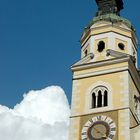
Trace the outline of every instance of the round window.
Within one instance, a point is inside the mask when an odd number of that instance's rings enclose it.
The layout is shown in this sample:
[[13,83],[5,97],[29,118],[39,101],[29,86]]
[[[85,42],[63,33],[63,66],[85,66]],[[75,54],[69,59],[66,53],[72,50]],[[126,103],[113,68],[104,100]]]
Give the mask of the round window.
[[105,49],[105,45],[104,41],[100,41],[98,44],[98,48],[97,51],[100,52],[101,52]]
[[119,43],[118,45],[119,49],[124,50],[125,49],[125,45],[123,43]]

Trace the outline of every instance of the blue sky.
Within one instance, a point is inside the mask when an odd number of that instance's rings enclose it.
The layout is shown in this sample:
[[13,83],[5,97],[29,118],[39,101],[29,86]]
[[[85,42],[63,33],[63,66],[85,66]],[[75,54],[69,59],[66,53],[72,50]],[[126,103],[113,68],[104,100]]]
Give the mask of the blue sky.
[[[79,41],[84,28],[90,21],[93,17],[97,8],[94,0],[37,0],[5,0],[0,2],[0,104],[12,107],[17,103],[21,101],[23,93],[27,92],[33,89],[41,89],[48,86],[53,85],[58,85],[62,87],[65,91],[70,102],[71,95],[72,79],[72,74],[70,68],[70,66],[80,58],[80,45]],[[137,32],[137,36],[140,37],[140,30],[139,21],[140,17],[139,10],[140,0],[129,0],[124,6],[125,8],[122,12],[122,16],[123,16],[131,20]]]

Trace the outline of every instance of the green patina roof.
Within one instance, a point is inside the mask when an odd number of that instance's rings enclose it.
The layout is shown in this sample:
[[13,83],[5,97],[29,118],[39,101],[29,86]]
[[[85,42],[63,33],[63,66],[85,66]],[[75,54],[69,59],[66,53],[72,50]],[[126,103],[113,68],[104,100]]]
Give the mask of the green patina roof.
[[88,27],[89,27],[96,23],[96,22],[103,21],[109,21],[113,23],[120,22],[124,23],[124,24],[130,28],[134,29],[133,28],[133,27],[130,21],[126,19],[115,14],[105,14],[107,15],[103,15],[92,18],[94,19],[89,23]]

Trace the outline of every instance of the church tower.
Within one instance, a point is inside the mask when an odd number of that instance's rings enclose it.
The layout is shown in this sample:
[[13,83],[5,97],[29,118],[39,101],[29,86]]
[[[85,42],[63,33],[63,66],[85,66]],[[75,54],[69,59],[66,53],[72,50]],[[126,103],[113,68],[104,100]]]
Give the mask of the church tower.
[[138,50],[136,34],[131,22],[124,18],[120,16],[120,12],[123,8],[123,0],[96,0],[98,8],[96,15],[90,23],[84,30],[83,34],[81,38],[81,59],[71,67],[73,74],[72,102],[71,109],[69,140],[139,140],[140,136],[140,129],[139,125],[140,121],[140,74],[137,68],[137,50]]

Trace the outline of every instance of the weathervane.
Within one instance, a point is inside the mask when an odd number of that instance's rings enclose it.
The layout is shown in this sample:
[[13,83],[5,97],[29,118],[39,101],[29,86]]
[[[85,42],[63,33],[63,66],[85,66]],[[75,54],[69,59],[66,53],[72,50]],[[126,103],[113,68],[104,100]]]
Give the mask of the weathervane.
[[97,16],[99,16],[107,14],[113,14],[120,15],[120,12],[123,8],[123,0],[96,0],[97,6],[98,4],[98,9]]

